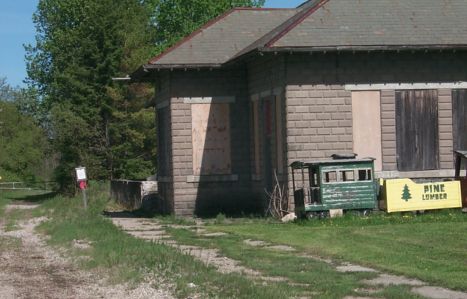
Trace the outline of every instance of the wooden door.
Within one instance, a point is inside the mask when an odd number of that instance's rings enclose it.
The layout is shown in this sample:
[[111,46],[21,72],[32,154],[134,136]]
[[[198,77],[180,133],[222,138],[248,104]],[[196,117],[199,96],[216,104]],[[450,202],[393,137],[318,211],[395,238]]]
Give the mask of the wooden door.
[[358,154],[358,158],[370,157],[375,158],[375,171],[382,171],[382,154],[381,131],[381,108],[380,91],[354,91],[352,94],[352,108],[353,130],[353,145],[354,153]]
[[454,150],[467,150],[467,90],[466,89],[462,90],[453,90],[452,94],[453,102],[453,132]]
[[439,168],[438,109],[438,95],[436,90],[411,90],[409,91],[400,91],[396,92],[396,119],[397,153],[397,162],[399,171],[412,171],[433,170]]

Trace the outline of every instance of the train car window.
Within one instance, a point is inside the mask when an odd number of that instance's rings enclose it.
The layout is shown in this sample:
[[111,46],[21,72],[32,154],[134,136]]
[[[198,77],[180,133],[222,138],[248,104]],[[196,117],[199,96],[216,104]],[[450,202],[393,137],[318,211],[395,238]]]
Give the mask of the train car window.
[[335,171],[330,171],[328,172],[324,172],[324,183],[331,183],[336,182],[338,181],[337,176],[337,172]]
[[318,185],[318,174],[316,169],[312,169],[310,175],[310,186],[315,187],[319,186]]
[[358,180],[361,181],[368,181],[372,180],[372,173],[371,169],[362,169],[358,170]]
[[343,182],[351,182],[355,181],[355,175],[354,170],[343,170],[345,171],[341,171],[341,177]]

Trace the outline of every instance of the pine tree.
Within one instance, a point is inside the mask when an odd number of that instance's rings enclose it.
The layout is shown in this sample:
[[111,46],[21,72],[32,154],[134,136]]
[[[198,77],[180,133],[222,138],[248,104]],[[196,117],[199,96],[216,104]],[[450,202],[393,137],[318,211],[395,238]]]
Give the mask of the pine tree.
[[402,197],[403,201],[404,199],[407,203],[409,199],[413,199],[412,198],[408,185],[406,184],[403,189]]
[[[38,94],[38,103],[40,103],[41,121],[45,122],[55,149],[59,154],[60,160],[55,177],[60,183],[62,191],[73,190],[73,168],[78,165],[87,166],[89,178],[100,180],[115,178],[140,178],[154,174],[156,149],[155,110],[151,109],[152,87],[143,84],[127,85],[114,83],[111,77],[121,77],[131,73],[153,56],[214,17],[235,6],[257,6],[263,4],[263,0],[90,0],[40,0],[33,18],[36,28],[36,45],[26,46],[26,56],[29,88]],[[23,108],[35,107],[33,103],[26,102]]]
[[[151,97],[126,105],[132,98],[126,98],[129,86],[115,86],[112,77],[120,77],[129,73],[150,56],[154,45],[154,28],[150,21],[150,12],[145,4],[138,0],[41,0],[33,17],[36,28],[36,45],[27,47],[27,65],[29,86],[38,91],[40,104],[47,113],[48,126],[55,150],[59,153],[60,162],[56,172],[56,180],[60,182],[63,191],[71,190],[73,169],[78,165],[86,165],[90,178],[101,180],[111,178],[114,171],[113,167],[121,159],[133,158],[138,161],[146,159],[150,163],[136,163],[146,170],[136,169],[137,173],[154,174],[153,159],[142,153],[141,147],[130,148],[125,155],[113,154],[112,148],[120,146],[111,141],[120,142],[119,138],[113,138],[112,133],[119,130],[112,130],[132,118],[127,116],[144,108]],[[155,144],[155,134],[148,134],[143,137],[143,144]],[[132,135],[141,136],[130,132],[126,135],[125,142],[140,144],[141,142],[132,139]],[[139,124],[131,126],[135,132],[140,132]]]

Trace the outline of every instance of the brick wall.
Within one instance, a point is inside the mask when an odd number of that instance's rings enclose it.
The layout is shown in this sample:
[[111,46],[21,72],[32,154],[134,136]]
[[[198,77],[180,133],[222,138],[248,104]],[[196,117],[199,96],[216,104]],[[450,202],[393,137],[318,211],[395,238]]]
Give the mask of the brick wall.
[[[190,215],[197,211],[213,209],[221,212],[223,207],[256,205],[258,196],[264,196],[265,173],[257,180],[252,179],[254,171],[254,144],[251,120],[251,101],[255,99],[263,102],[272,95],[281,98],[283,107],[282,121],[284,125],[283,134],[284,169],[287,170],[282,179],[290,178],[287,166],[295,160],[305,160],[329,157],[333,153],[348,153],[353,152],[351,91],[346,89],[346,84],[373,84],[427,82],[448,82],[467,81],[467,56],[466,52],[418,53],[404,52],[399,54],[381,53],[354,54],[350,53],[264,55],[255,57],[246,64],[246,68],[206,71],[173,71],[161,76],[162,80],[157,103],[169,100],[168,112],[170,116],[170,144],[171,148],[169,182],[158,189],[172,198],[173,206],[171,211],[181,215]],[[193,175],[191,123],[191,106],[183,100],[187,97],[209,97],[214,96],[235,96],[237,102],[231,105],[232,174],[238,175],[238,180],[226,182],[211,182],[201,179],[197,182],[189,182],[188,177]],[[381,95],[381,111],[383,171],[397,171],[395,119],[395,90],[382,90]],[[452,168],[452,115],[451,90],[439,90],[440,167],[445,169]],[[260,154],[264,153],[265,144],[261,144]],[[262,170],[265,162],[260,156]]]
[[[306,54],[293,54],[285,56],[286,74],[286,99],[288,164],[298,160],[309,160],[329,157],[331,153],[353,151],[351,92],[345,88],[346,84],[370,84],[426,82],[430,83],[467,81],[467,52],[418,53],[404,52],[399,54],[383,53],[374,53],[354,54],[350,53]],[[381,111],[383,171],[397,171],[395,108],[395,90],[381,90]],[[452,109],[451,90],[439,89],[440,169],[452,169],[453,162],[452,149]]]

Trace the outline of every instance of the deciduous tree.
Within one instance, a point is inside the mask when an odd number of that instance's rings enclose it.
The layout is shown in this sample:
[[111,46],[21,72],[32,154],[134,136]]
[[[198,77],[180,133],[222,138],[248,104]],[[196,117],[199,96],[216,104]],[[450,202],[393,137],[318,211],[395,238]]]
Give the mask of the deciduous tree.
[[151,88],[144,84],[128,85],[113,82],[111,77],[120,77],[131,73],[153,55],[161,51],[206,22],[234,6],[257,6],[263,4],[262,0],[113,0],[40,0],[33,18],[36,28],[36,43],[27,47],[28,92],[38,94],[37,103],[26,101],[20,106],[21,110],[35,115],[49,132],[49,137],[53,139],[54,147],[60,155],[60,163],[57,169],[57,178],[63,187],[71,186],[73,169],[77,165],[87,166],[91,179],[128,178],[143,178],[154,173],[156,148],[155,113],[151,105],[152,93]]

